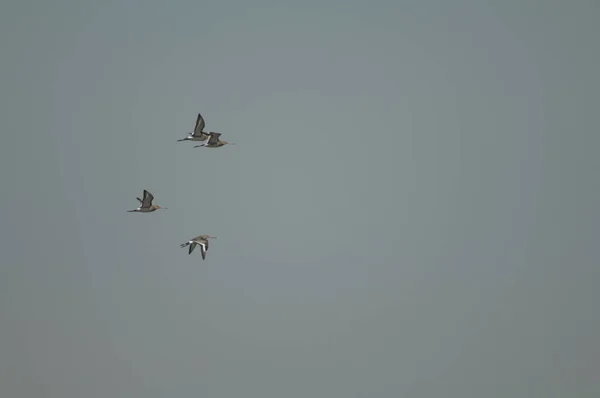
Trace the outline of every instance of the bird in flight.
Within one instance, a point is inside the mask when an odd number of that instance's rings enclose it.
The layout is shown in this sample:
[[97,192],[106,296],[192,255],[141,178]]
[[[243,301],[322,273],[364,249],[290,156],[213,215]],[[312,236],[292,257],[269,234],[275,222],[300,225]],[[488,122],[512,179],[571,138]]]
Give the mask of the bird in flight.
[[217,238],[207,235],[200,235],[202,236],[197,236],[191,239],[187,242],[180,245],[181,249],[182,248],[189,246],[188,254],[191,254],[194,250],[196,246],[200,246],[202,258],[204,260],[206,256],[206,253],[208,249],[209,245],[208,239],[215,239]]
[[154,197],[151,193],[144,189],[143,194],[143,199],[136,198],[140,203],[140,207],[132,210],[127,210],[127,212],[139,212],[146,213],[153,212],[158,209],[167,209],[167,208],[152,204]]
[[182,139],[176,140],[179,142],[188,140],[193,141],[204,141],[208,138],[210,133],[203,131],[205,126],[205,122],[203,118],[199,112],[198,114],[196,122],[193,132],[189,133],[187,137]]
[[195,147],[193,148],[201,147],[216,148],[221,147],[228,144],[231,145],[235,145],[235,143],[230,142],[218,139],[223,134],[214,132],[210,132],[208,141],[200,145],[193,146]]

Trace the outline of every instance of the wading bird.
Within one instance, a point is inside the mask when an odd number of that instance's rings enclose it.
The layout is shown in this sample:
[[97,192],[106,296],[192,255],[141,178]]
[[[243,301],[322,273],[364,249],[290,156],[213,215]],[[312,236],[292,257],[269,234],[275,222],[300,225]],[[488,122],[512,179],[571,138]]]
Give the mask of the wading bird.
[[203,118],[199,112],[193,132],[187,134],[190,134],[185,138],[177,140],[179,142],[188,140],[193,141],[204,141],[208,138],[210,133],[202,131],[205,126],[205,122]]
[[209,246],[208,238],[216,239],[217,238],[207,235],[200,235],[202,236],[197,236],[191,239],[187,242],[180,245],[181,249],[189,245],[189,250],[188,254],[192,253],[196,246],[200,246],[203,261],[205,259],[207,250]]
[[168,209],[157,205],[153,205],[152,203],[154,196],[145,189],[143,192],[143,199],[135,198],[142,204],[138,208],[131,210],[127,210],[127,212],[142,212],[144,213],[153,212],[158,209]]
[[223,134],[219,133],[211,132],[209,133],[208,133],[210,137],[207,142],[203,143],[204,144],[194,146],[194,148],[200,147],[204,147],[213,148],[221,147],[228,144],[231,145],[235,145],[235,143],[229,142],[222,140],[218,138]]

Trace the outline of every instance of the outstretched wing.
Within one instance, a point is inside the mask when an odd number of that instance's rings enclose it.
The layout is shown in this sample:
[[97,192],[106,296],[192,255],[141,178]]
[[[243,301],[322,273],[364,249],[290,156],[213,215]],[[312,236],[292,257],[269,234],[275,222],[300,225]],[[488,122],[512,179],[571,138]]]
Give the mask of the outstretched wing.
[[208,235],[201,235],[193,238],[190,240],[195,242],[198,244],[204,244],[207,250],[209,246],[208,241],[209,240],[205,237]]
[[211,132],[210,135],[210,137],[207,144],[209,145],[213,145],[217,144],[219,140],[219,135],[220,137],[221,133]]
[[205,242],[204,244],[200,244],[201,251],[202,257],[203,261],[204,260],[206,256],[207,246]]
[[205,126],[205,122],[203,118],[199,112],[197,119],[194,129],[194,135],[201,135]]
[[189,246],[189,253],[187,254],[191,254],[197,245],[197,243],[196,242],[192,242]]
[[152,204],[153,199],[154,199],[153,195],[146,190],[144,190],[144,194],[143,198],[142,205],[141,207],[145,208],[149,208]]
[[[205,240],[194,240],[192,244],[193,246],[199,245],[201,250],[202,258],[205,259],[207,250],[208,248],[208,242]],[[190,248],[190,254],[191,252],[192,248],[191,250]]]

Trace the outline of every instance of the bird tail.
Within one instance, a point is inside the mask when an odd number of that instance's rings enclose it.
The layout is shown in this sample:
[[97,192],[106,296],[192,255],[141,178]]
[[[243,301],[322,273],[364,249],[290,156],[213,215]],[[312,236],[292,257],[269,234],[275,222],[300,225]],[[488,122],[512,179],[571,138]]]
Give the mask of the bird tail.
[[180,248],[183,248],[187,246],[188,245],[190,244],[187,242],[185,243],[180,245]]

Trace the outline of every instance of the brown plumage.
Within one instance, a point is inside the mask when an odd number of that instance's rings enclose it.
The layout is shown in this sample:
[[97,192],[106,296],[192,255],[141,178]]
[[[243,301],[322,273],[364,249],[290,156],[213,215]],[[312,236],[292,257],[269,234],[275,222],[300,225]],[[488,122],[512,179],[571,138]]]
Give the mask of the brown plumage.
[[182,248],[189,246],[188,254],[191,254],[194,250],[196,246],[200,246],[202,258],[204,260],[206,256],[206,253],[209,247],[208,239],[215,239],[217,238],[207,235],[201,235],[190,239],[189,241],[180,245],[181,249]]
[[153,205],[152,202],[154,197],[151,193],[144,189],[143,194],[143,199],[137,198],[136,199],[141,202],[141,206],[136,209],[131,210],[127,210],[127,212],[141,212],[146,213],[153,212],[158,209],[168,209],[157,205]]
[[222,140],[218,138],[223,134],[214,132],[210,132],[208,141],[200,145],[193,146],[195,147],[193,148],[202,147],[214,148],[221,147],[228,144],[231,145],[235,145],[235,143],[229,142]]

